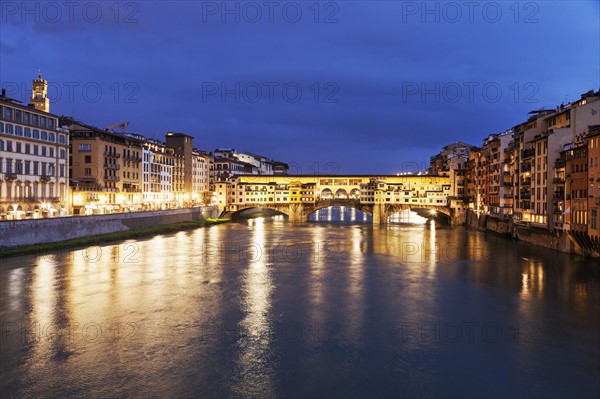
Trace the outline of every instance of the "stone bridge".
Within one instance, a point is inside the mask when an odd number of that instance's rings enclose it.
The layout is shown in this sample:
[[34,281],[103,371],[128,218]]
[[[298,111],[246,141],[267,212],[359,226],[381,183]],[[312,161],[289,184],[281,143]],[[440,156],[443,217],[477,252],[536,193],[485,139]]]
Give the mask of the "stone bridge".
[[250,204],[246,204],[242,206],[238,206],[228,211],[223,215],[234,218],[241,213],[250,209],[260,208],[271,209],[282,213],[288,216],[290,222],[303,222],[308,221],[309,215],[321,209],[332,207],[349,207],[368,214],[372,216],[373,224],[383,224],[387,223],[389,217],[398,212],[404,210],[412,210],[423,209],[434,210],[445,215],[451,220],[453,216],[452,209],[446,206],[423,204],[375,204],[363,203],[359,200],[355,199],[342,199],[337,198],[333,199],[319,200],[313,203]]

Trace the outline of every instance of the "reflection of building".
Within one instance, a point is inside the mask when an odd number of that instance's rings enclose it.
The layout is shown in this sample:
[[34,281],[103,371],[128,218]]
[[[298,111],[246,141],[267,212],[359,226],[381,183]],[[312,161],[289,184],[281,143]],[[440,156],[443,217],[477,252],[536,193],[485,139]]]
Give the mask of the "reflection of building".
[[71,134],[71,173],[72,205],[74,214],[101,214],[127,211],[140,210],[142,206],[142,175],[140,166],[142,161],[142,143],[139,138],[132,135],[119,134],[104,130],[67,118],[61,118],[61,124],[67,127]]
[[30,106],[24,106],[18,101],[7,97],[3,89],[0,98],[0,219],[17,219],[62,216],[68,213],[69,202],[68,189],[69,172],[68,167],[69,133],[59,127],[57,116],[49,113],[49,100],[46,95],[47,91],[47,81],[40,76],[34,81]]

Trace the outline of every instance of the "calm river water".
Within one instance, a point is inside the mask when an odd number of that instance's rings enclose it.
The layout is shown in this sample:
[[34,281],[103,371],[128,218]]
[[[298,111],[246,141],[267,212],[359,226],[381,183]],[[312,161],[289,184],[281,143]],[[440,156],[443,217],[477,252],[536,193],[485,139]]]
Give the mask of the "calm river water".
[[460,228],[438,227],[433,224],[381,226],[319,223],[291,224],[282,220],[256,219],[151,238],[47,254],[0,260],[1,397],[280,397],[600,397],[600,274],[591,261]]

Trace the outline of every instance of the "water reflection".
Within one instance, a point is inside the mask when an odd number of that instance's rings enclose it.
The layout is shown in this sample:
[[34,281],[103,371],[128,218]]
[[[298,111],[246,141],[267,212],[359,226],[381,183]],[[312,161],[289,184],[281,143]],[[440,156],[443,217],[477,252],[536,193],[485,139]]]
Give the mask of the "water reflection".
[[[506,396],[596,396],[599,391],[600,279],[598,269],[591,268],[589,261],[470,230],[439,226],[432,221],[421,225],[292,224],[278,217],[216,226],[141,240],[5,260],[0,271],[0,318],[2,322],[1,387],[5,396],[68,396],[295,397],[334,396],[339,397]],[[349,207],[344,212],[345,222],[361,217]],[[292,338],[282,335],[282,326],[292,326]],[[499,327],[503,333],[496,342],[492,338]],[[476,327],[470,335],[465,323]],[[485,335],[483,325],[494,326]]]
[[332,206],[326,208],[320,209],[309,215],[309,222],[328,222],[351,223],[371,223],[372,217],[368,214],[351,207],[339,206]]
[[241,309],[245,315],[240,323],[241,333],[239,342],[240,348],[236,374],[238,378],[234,392],[236,396],[251,397],[276,397],[274,382],[275,372],[277,365],[271,349],[273,328],[271,310],[271,297],[273,289],[270,273],[270,267],[267,263],[268,256],[267,239],[263,217],[248,220],[248,224],[252,227],[251,240],[248,249],[246,270],[243,275]]

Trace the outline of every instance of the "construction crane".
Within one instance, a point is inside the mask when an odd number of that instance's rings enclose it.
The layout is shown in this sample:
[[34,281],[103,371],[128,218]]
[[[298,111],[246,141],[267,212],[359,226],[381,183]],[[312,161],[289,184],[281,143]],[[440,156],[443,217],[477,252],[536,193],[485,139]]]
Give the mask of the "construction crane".
[[108,132],[114,132],[114,129],[120,128],[121,129],[121,133],[124,133],[126,128],[128,127],[129,123],[128,121],[126,121],[109,126],[104,129],[104,130]]

